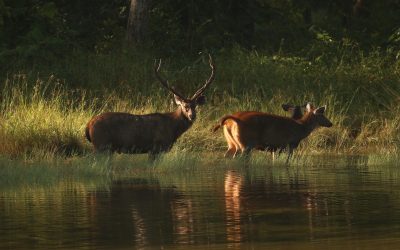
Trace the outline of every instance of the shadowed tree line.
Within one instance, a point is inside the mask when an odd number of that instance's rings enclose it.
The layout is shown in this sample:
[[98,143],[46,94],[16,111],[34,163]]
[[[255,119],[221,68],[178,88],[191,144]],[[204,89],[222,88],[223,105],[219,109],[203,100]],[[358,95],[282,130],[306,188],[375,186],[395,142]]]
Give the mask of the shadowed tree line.
[[205,0],[201,1],[187,0],[165,0],[161,1],[131,0],[46,0],[0,0],[0,61],[3,65],[18,62],[51,62],[74,51],[86,51],[92,53],[106,53],[130,46],[139,46],[164,54],[179,54],[193,53],[203,50],[220,50],[235,46],[273,52],[283,49],[287,52],[304,54],[318,42],[347,42],[367,50],[373,47],[398,47],[400,40],[400,0],[379,1],[365,0],[334,0],[330,1],[308,0]]

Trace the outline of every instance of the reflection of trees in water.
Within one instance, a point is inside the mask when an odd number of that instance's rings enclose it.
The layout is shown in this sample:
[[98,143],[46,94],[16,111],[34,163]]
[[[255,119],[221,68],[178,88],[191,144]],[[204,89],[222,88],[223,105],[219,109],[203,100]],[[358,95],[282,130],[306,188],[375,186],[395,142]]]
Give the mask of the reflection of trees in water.
[[319,237],[321,232],[337,232],[343,235],[347,235],[352,233],[355,213],[357,213],[357,209],[355,209],[351,193],[347,192],[340,196],[332,197],[332,193],[327,193],[322,190],[318,190],[317,188],[309,187],[304,193],[304,199],[303,203],[308,215],[309,238],[314,239]]
[[93,198],[88,199],[94,208],[90,209],[90,213],[94,213],[97,220],[95,223],[98,230],[96,237],[98,240],[105,239],[109,243],[119,244],[120,246],[133,244],[137,247],[142,247],[155,244],[194,244],[194,230],[195,221],[192,200],[183,195],[174,188],[167,188],[161,187],[157,181],[149,181],[142,179],[136,179],[123,182],[122,181],[114,182],[109,191],[105,193],[96,193],[95,203],[92,202]]
[[[105,190],[88,190],[84,186],[65,184],[50,191],[33,190],[23,195],[19,192],[11,201],[0,198],[0,221],[4,222],[0,228],[8,228],[4,224],[8,221],[19,221],[20,230],[19,234],[32,236],[39,248],[48,244],[57,244],[59,238],[68,238],[70,242],[63,242],[64,246],[73,246],[81,240],[92,246],[99,245],[117,247],[133,246],[140,248],[156,245],[164,246],[171,245],[222,243],[228,242],[231,248],[241,248],[243,242],[256,242],[298,237],[300,239],[319,239],[329,234],[342,237],[358,235],[373,227],[381,230],[396,229],[400,218],[398,182],[396,178],[392,178],[390,183],[384,183],[389,178],[373,173],[365,174],[353,172],[331,170],[327,177],[301,173],[264,171],[262,176],[252,175],[251,170],[228,170],[217,177],[213,176],[214,182],[203,182],[186,179],[180,189],[169,187],[161,187],[158,180],[148,179],[132,179],[124,181],[116,181]],[[11,237],[16,231],[5,230],[0,240]],[[22,241],[16,241],[9,248],[17,248],[23,246]],[[199,178],[208,181],[208,178]]]
[[134,180],[114,182],[109,191],[104,193],[97,193],[96,204],[96,222],[97,234],[96,239],[100,241],[104,240],[108,244],[115,246],[121,246],[134,245],[138,247],[144,246],[150,243],[154,244],[173,243],[167,241],[172,237],[165,237],[172,231],[173,225],[171,218],[172,214],[170,203],[176,195],[175,189],[161,188],[157,181],[149,181],[142,179],[136,179]]
[[[385,182],[391,182],[390,178],[383,177],[381,172],[368,171],[365,167],[352,168],[337,170],[333,169],[326,171],[325,175],[319,174],[315,176],[313,175],[307,177],[308,184],[300,190],[303,194],[303,203],[308,215],[309,236],[311,239],[320,238],[328,233],[344,237],[358,235],[370,227],[381,228],[389,228],[394,225],[395,218],[399,218],[400,214],[391,209],[398,200]],[[361,160],[358,158],[350,158],[351,162]],[[349,166],[359,166],[354,164],[349,164]]]
[[70,246],[74,244],[76,239],[82,238],[89,239],[92,235],[90,231],[85,229],[90,228],[91,220],[87,216],[91,204],[84,199],[92,188],[85,184],[78,182],[65,181],[49,187],[33,187],[23,190],[14,191],[0,194],[0,227],[0,248],[13,249],[28,249],[32,248],[43,249],[49,248],[49,246]]
[[171,227],[170,218],[169,200],[174,196],[174,190],[170,189],[161,189],[158,183],[153,181],[139,180],[131,180],[126,182],[120,181],[114,182],[107,192],[93,192],[88,194],[88,202],[90,202],[89,217],[92,218],[91,222],[94,233],[92,239],[95,245],[104,244],[115,246],[126,246],[133,245],[139,249],[154,243],[162,243],[168,234]]

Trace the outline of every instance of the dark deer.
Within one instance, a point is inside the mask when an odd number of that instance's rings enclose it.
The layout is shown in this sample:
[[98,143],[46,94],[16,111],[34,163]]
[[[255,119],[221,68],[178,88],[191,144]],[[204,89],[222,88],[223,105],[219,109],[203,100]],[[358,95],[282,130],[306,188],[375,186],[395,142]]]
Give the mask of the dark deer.
[[[247,156],[253,148],[275,151],[278,149],[288,148],[288,155],[287,162],[288,162],[294,150],[302,140],[308,136],[312,131],[321,126],[326,127],[331,127],[332,123],[324,114],[326,107],[313,108],[310,104],[306,104],[306,112],[300,119],[295,119],[266,113],[249,111],[245,112],[238,112],[232,115],[228,115],[221,118],[220,123],[214,127],[213,131],[217,131],[220,127],[224,127],[224,134],[228,144],[228,150],[225,155],[227,157],[231,156],[235,157],[238,153],[242,153]],[[225,129],[230,126],[230,130]]]
[[[282,107],[283,109],[291,114],[290,118],[297,120],[301,119],[303,116],[302,108],[305,108],[307,104],[301,106],[297,105],[286,104],[282,104]],[[272,158],[274,161],[275,157],[275,153],[278,149],[278,148],[271,146],[273,145],[268,145],[267,147],[263,148],[260,149],[262,150],[266,150],[272,153]],[[280,148],[279,148],[278,157],[286,148],[287,147],[282,147]],[[297,148],[298,145],[296,145],[293,149]]]
[[140,153],[149,153],[150,159],[153,159],[160,153],[169,151],[177,139],[186,131],[191,127],[196,118],[196,107],[205,103],[204,91],[208,88],[215,78],[215,66],[211,56],[209,56],[209,64],[211,68],[211,74],[209,78],[201,88],[199,88],[191,98],[186,98],[169,85],[167,80],[165,80],[158,74],[161,66],[161,60],[154,65],[154,73],[160,83],[174,95],[174,99],[178,107],[174,112],[166,113],[156,113],[140,115],[136,115],[128,113],[110,112],[101,114],[92,118],[88,123],[86,129],[86,137],[93,145],[96,152],[102,152],[104,151],[135,154]]

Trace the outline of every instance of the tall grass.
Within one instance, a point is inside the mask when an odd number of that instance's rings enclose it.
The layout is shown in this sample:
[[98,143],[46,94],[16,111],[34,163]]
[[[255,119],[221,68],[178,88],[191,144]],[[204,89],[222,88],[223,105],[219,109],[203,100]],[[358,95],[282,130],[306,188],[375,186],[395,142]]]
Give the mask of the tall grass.
[[[378,153],[397,153],[400,142],[399,130],[400,70],[400,62],[378,51],[367,55],[360,52],[332,59],[329,63],[319,57],[311,59],[281,55],[267,55],[256,52],[237,49],[229,52],[223,52],[214,56],[217,67],[217,78],[206,94],[209,102],[203,107],[199,107],[197,120],[191,129],[178,140],[168,157],[184,159],[185,152],[207,153],[213,152],[221,157],[226,147],[222,133],[213,134],[209,131],[222,115],[240,110],[259,110],[282,115],[286,115],[279,105],[289,102],[299,104],[310,101],[317,105],[327,104],[327,116],[335,125],[331,128],[318,130],[309,136],[301,145],[297,152],[298,155],[325,153],[343,154]],[[60,156],[87,155],[91,150],[91,146],[84,137],[84,129],[86,124],[93,115],[106,111],[120,111],[140,114],[145,113],[170,111],[175,108],[169,95],[154,78],[152,71],[153,61],[152,56],[123,53],[110,55],[74,56],[54,67],[54,74],[42,75],[31,73],[10,74],[4,78],[2,90],[0,94],[0,155],[22,158],[27,160],[42,159],[50,159]],[[166,59],[161,70],[171,83],[189,95],[204,82],[210,72],[205,55],[201,55],[197,58]]]

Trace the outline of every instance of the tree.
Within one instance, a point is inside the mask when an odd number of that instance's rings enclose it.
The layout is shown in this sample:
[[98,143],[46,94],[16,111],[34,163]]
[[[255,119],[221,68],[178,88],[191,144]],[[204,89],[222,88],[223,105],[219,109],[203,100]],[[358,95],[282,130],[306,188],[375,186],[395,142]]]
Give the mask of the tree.
[[127,39],[130,43],[141,44],[143,43],[146,37],[148,22],[148,15],[150,7],[151,0],[131,0],[129,13],[127,25]]

